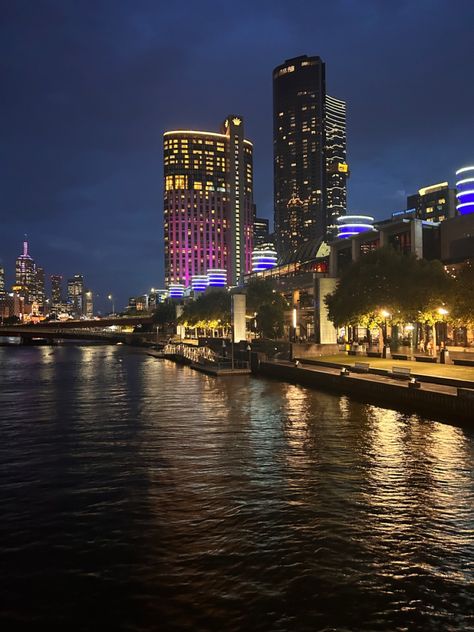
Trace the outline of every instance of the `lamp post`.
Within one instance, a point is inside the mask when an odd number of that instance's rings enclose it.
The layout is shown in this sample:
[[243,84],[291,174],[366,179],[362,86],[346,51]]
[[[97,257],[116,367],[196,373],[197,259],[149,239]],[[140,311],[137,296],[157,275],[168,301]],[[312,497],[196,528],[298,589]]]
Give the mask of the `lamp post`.
[[112,303],[112,315],[115,315],[114,303],[114,299],[112,295],[110,294],[109,293],[108,298]]
[[410,332],[409,336],[410,344],[410,354],[412,355],[414,350],[413,341],[414,324],[409,324],[407,325],[406,325],[405,329]]
[[389,348],[387,344],[387,320],[390,316],[390,314],[387,310],[383,309],[382,309],[380,313],[383,318],[384,318],[383,333],[383,344],[382,357],[385,358],[387,357],[387,350],[389,353]]
[[248,359],[249,367],[250,369],[251,359],[251,348],[250,344],[247,344]]
[[440,341],[440,363],[446,364],[446,359],[449,355],[446,349],[446,341],[445,328],[446,324],[442,317],[446,316],[449,312],[446,308],[441,307],[436,310],[441,317],[441,321],[440,334],[441,332]]

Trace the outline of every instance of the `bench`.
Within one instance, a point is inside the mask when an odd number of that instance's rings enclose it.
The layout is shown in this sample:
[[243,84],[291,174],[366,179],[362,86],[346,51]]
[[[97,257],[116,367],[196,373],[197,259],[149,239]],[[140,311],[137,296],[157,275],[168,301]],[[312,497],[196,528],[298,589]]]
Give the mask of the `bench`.
[[419,362],[423,362],[436,363],[437,361],[437,357],[435,356],[415,356],[415,361]]
[[407,367],[392,367],[392,370],[390,374],[389,372],[389,376],[398,379],[410,379],[411,377],[411,369]]
[[470,366],[474,367],[474,360],[464,359],[457,359],[453,358],[452,361],[454,365],[466,366]]
[[396,354],[392,353],[392,359],[400,360],[404,360],[406,361],[411,360],[411,356],[407,354]]
[[354,372],[364,373],[369,372],[369,363],[361,362],[356,362],[350,369]]
[[380,358],[382,357],[382,353],[380,352],[372,351],[368,351],[367,354],[368,357],[376,357]]

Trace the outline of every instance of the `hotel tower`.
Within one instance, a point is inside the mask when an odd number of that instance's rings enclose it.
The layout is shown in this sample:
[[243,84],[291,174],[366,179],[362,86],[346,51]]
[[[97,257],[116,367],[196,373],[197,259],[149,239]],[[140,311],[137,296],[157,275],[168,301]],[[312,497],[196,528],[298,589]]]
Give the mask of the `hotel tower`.
[[346,203],[346,179],[349,171],[346,162],[346,110],[344,102],[326,95],[325,62],[319,57],[306,55],[287,60],[273,70],[273,133],[274,155],[274,223],[277,250],[280,255],[293,251],[305,242],[326,237],[336,224],[337,217],[345,213]]
[[165,250],[165,282],[168,288],[171,284],[181,284],[187,287],[193,287],[193,277],[202,277],[216,271],[225,271],[228,285],[237,285],[241,282],[243,275],[251,271],[252,259],[253,207],[253,166],[252,143],[244,138],[244,126],[242,116],[229,115],[225,120],[219,133],[189,130],[166,131],[164,135],[164,228]]

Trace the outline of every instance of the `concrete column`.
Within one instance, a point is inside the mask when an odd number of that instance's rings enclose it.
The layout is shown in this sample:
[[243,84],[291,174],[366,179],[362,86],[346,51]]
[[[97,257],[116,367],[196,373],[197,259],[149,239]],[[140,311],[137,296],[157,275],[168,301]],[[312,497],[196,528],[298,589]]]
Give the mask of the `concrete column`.
[[232,324],[234,335],[234,342],[246,341],[246,294],[232,294]]

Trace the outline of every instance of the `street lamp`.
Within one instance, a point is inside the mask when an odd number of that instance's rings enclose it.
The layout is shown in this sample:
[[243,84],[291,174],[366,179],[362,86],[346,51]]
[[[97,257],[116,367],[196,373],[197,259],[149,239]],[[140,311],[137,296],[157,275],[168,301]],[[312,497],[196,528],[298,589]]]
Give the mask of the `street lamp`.
[[114,300],[112,295],[110,294],[109,293],[108,298],[112,303],[112,315],[115,315]]
[[441,307],[436,310],[441,317],[441,323],[440,332],[442,332],[440,343],[440,363],[446,364],[446,358],[448,353],[446,349],[446,333],[445,329],[446,325],[445,321],[442,318],[450,312],[446,309]]
[[383,343],[382,357],[385,358],[387,357],[387,352],[388,348],[387,341],[387,320],[390,316],[391,315],[387,310],[383,309],[379,312],[384,319],[384,324]]

